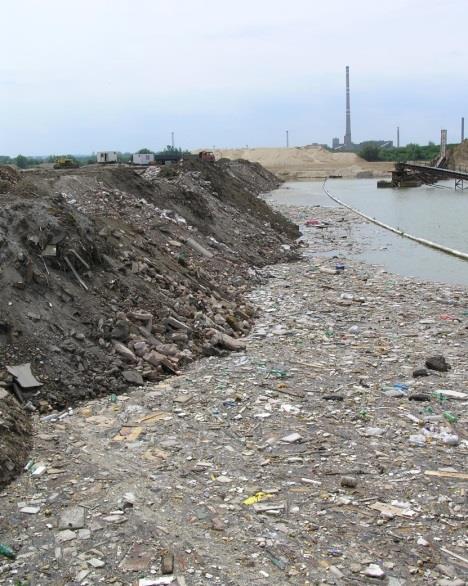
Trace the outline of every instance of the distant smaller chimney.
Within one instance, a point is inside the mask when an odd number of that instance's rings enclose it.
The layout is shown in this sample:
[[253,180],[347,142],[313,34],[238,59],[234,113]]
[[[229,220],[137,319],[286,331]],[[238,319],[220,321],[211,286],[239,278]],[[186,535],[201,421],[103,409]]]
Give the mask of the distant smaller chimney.
[[461,120],[461,141],[463,144],[464,140],[464,117],[462,117]]

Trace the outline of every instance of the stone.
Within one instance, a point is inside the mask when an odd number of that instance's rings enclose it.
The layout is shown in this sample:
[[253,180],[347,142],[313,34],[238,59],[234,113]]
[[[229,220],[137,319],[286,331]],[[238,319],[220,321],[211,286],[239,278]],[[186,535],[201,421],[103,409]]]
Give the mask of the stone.
[[76,538],[76,533],[70,529],[66,529],[66,530],[60,532],[56,534],[55,539],[57,543],[64,543],[72,540]]
[[75,506],[64,510],[60,516],[59,525],[59,529],[79,529],[84,527],[85,521],[85,509],[80,506]]
[[123,371],[122,374],[123,377],[128,383],[136,385],[141,386],[145,383],[144,382],[142,375],[137,371],[133,370],[129,370],[127,371]]
[[287,443],[295,443],[299,442],[303,439],[301,435],[295,432],[281,438],[281,441]]
[[367,576],[374,578],[383,579],[385,576],[385,572],[376,564],[371,564],[365,569],[364,574]]
[[20,512],[27,514],[36,514],[40,511],[40,507],[38,506],[25,506],[20,509]]
[[425,368],[418,368],[413,371],[413,377],[417,378],[420,377],[424,377],[429,376],[429,373],[427,369]]
[[369,427],[365,429],[364,435],[368,437],[380,437],[385,434],[385,429],[380,428],[376,427]]
[[91,558],[86,562],[94,568],[100,568],[105,566],[105,562],[104,561],[97,558]]
[[128,340],[130,331],[130,325],[128,321],[120,319],[122,320],[117,320],[116,324],[111,332],[111,338],[118,340],[125,342]]
[[134,363],[138,361],[135,355],[131,350],[121,343],[119,342],[114,342],[114,346],[115,350],[126,362],[130,362]]
[[427,368],[437,371],[442,372],[447,372],[451,367],[447,362],[443,355],[437,355],[426,359],[425,363]]

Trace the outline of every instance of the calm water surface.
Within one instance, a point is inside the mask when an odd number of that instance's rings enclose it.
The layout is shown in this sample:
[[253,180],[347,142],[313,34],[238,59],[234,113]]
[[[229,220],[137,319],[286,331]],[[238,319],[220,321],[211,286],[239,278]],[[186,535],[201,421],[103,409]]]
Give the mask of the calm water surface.
[[[455,191],[453,181],[439,182],[437,187],[426,186],[408,189],[377,189],[375,179],[338,179],[327,181],[327,189],[342,201],[375,218],[411,234],[468,253],[468,188],[465,192]],[[371,263],[382,265],[391,272],[427,280],[468,285],[468,263],[400,237],[374,225],[363,223],[359,228],[359,235],[367,244],[363,253],[354,257]],[[272,198],[279,203],[289,205],[338,207],[322,190],[322,182],[289,182],[272,194]]]

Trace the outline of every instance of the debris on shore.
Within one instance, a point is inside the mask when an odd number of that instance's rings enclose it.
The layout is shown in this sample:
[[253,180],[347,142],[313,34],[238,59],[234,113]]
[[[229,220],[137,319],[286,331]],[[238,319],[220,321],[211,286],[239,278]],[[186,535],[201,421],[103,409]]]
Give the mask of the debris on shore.
[[[296,258],[294,240],[299,235],[297,227],[267,206],[257,195],[278,186],[276,177],[254,163],[221,161],[215,164],[191,160],[179,165],[135,171],[129,167],[87,167],[79,170],[49,171],[40,170],[21,174],[9,167],[1,167],[0,250],[0,387],[9,390],[26,410],[46,415],[54,410],[63,411],[78,402],[97,396],[128,391],[129,387],[157,381],[176,373],[193,360],[203,355],[218,355],[244,347],[239,339],[249,333],[255,312],[243,294],[258,278],[258,268],[268,263]],[[8,479],[9,456],[0,453],[1,476]]]
[[[468,293],[465,287],[448,286],[400,277],[350,259],[340,252],[336,226],[352,221],[345,210],[314,209],[313,214],[327,229],[310,228],[304,232],[310,246],[307,259],[262,267],[253,290],[243,281],[243,303],[258,315],[253,329],[239,337],[234,330],[205,326],[209,346],[220,351],[184,366],[179,376],[131,387],[121,394],[93,398],[80,406],[35,415],[36,437],[27,472],[2,492],[1,542],[14,554],[0,559],[0,583],[12,585],[19,580],[31,584],[86,584],[206,586],[349,584],[425,584],[463,586],[468,566],[465,529],[468,437],[467,432],[466,339],[468,332]],[[137,320],[145,330],[151,319],[142,306],[137,315],[112,322],[123,372],[132,371],[141,350],[127,343],[125,321]],[[184,315],[169,315],[173,334],[186,334]],[[172,358],[155,347],[146,361]],[[32,366],[32,374],[45,383],[44,374]],[[319,256],[320,251],[337,250],[333,256]],[[195,241],[211,252],[206,239]],[[232,354],[222,350],[240,343]]]

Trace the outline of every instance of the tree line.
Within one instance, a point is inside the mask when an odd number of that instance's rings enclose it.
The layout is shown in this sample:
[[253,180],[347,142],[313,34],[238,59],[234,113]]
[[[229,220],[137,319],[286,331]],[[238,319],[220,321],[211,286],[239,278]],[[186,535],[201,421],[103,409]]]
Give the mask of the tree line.
[[[0,156],[0,165],[13,165],[21,169],[26,169],[35,167],[45,163],[55,163],[57,158],[65,158],[70,159],[79,166],[96,163],[96,157],[93,152],[92,154],[78,155],[64,154],[66,155],[51,155],[35,157],[31,156],[25,156],[20,154],[15,157],[5,156]],[[168,145],[163,150],[157,151],[153,151],[147,148],[140,149],[137,153],[142,154],[153,154],[156,156],[171,153],[179,155],[186,155],[191,153],[186,150]],[[118,161],[124,163],[131,163],[134,152],[118,152]]]
[[[394,147],[388,148],[386,147],[382,148],[375,144],[369,143],[364,146],[358,153],[362,158],[369,162],[384,161],[412,161],[416,160],[423,161],[429,161],[434,159],[439,155],[440,147],[432,142],[425,146],[412,143],[400,148]],[[454,145],[448,145],[448,148],[456,146]]]

